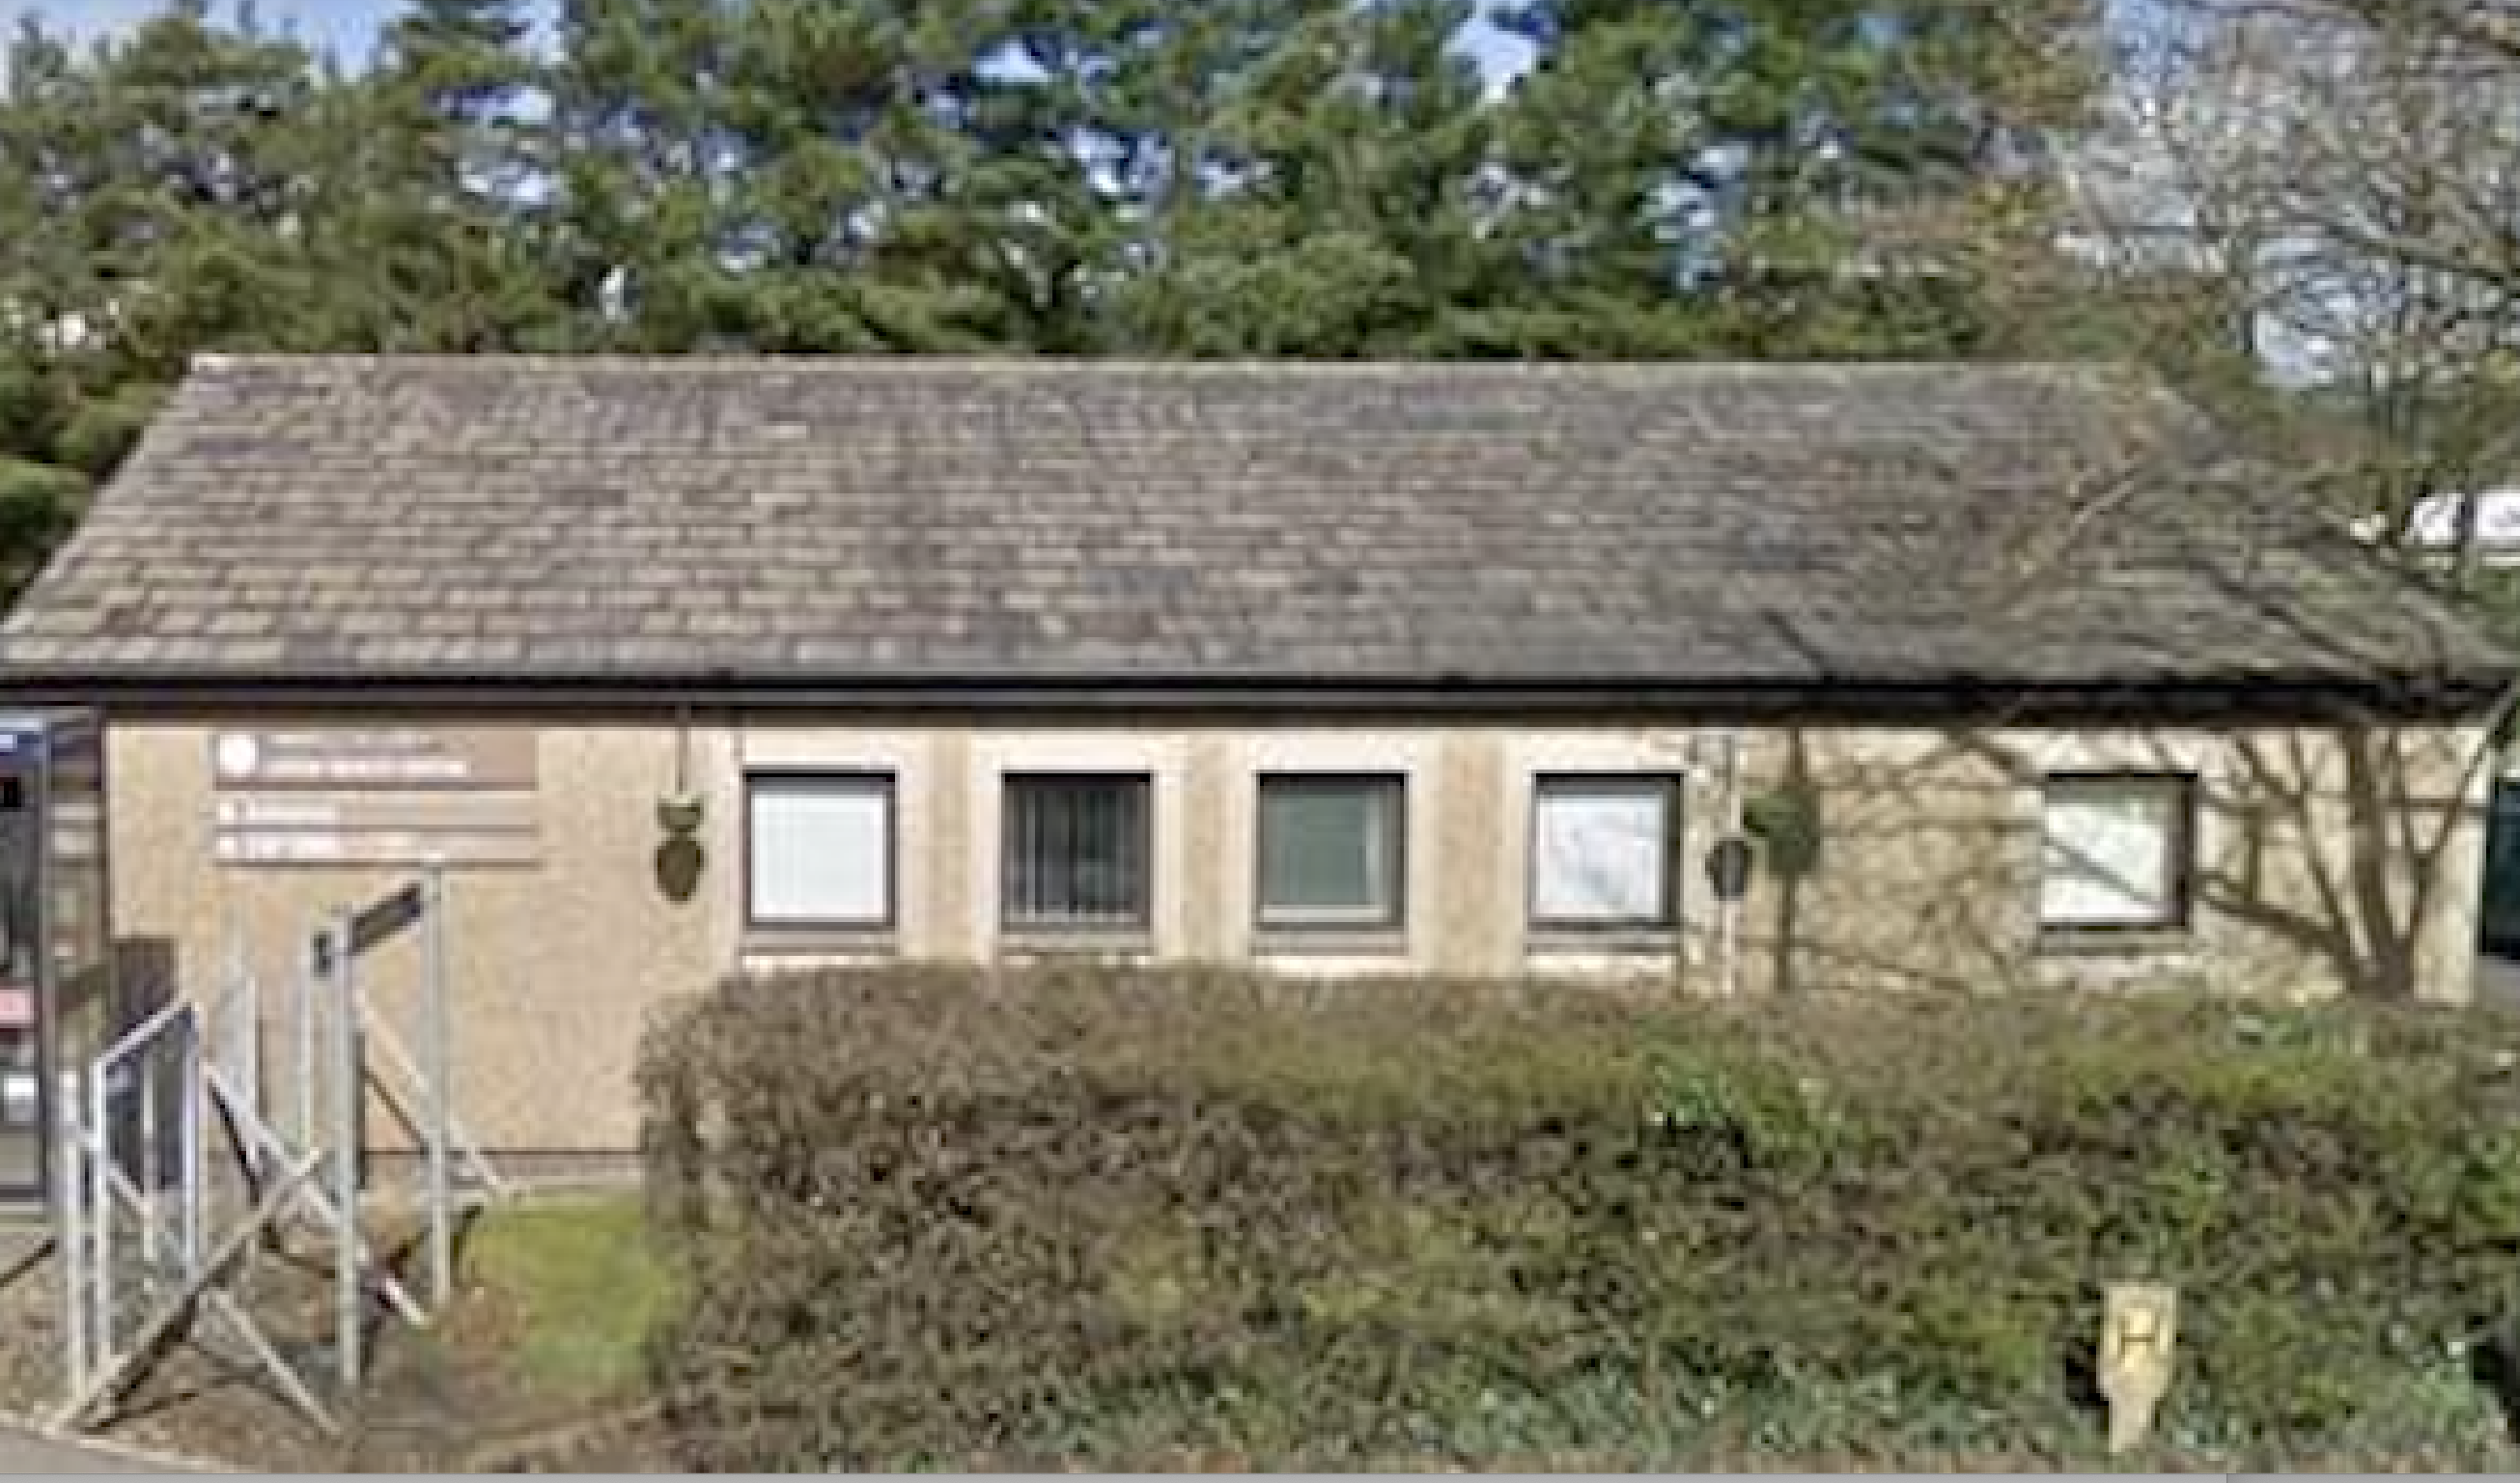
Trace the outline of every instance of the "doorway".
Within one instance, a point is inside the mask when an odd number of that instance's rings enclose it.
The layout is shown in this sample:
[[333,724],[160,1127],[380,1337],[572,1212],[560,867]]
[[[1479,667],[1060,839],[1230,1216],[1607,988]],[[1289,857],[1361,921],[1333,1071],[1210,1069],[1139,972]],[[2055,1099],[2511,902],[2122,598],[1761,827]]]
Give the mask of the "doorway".
[[41,1197],[45,1182],[46,1121],[43,1089],[46,1061],[43,1039],[42,938],[38,893],[40,828],[36,795],[38,777],[25,770],[0,771],[0,1200],[23,1201]]

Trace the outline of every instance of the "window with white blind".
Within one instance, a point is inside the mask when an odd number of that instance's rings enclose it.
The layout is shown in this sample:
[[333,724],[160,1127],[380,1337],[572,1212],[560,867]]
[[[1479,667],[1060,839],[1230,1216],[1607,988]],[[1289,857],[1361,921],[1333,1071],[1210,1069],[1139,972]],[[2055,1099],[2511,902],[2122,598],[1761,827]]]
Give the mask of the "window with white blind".
[[1352,928],[1388,929],[1403,924],[1403,784],[1399,777],[1272,774],[1259,779],[1257,800],[1257,900],[1260,925],[1274,929]]
[[1667,927],[1676,921],[1677,897],[1671,868],[1677,818],[1677,788],[1672,779],[1658,776],[1544,776],[1535,779],[1531,824],[1530,915],[1535,928],[1573,930]]
[[2044,796],[2040,921],[2043,928],[2063,932],[2180,928],[2187,923],[2193,805],[2193,780],[2178,775],[2058,775],[2047,780]]
[[1003,811],[1002,902],[1005,925],[1022,932],[1143,931],[1150,921],[1150,785],[1147,775],[1022,774],[1006,777]]
[[746,778],[746,818],[748,919],[759,927],[888,928],[893,918],[894,788],[890,776],[868,774],[757,774]]

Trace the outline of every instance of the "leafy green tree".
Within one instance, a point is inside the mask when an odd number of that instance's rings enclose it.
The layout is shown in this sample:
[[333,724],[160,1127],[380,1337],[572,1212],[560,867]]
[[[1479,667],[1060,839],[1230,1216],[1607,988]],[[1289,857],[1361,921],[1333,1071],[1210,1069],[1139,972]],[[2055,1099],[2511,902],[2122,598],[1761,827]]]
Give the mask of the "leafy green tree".
[[1421,353],[1445,343],[1453,306],[1480,284],[1484,263],[1477,194],[1488,146],[1482,80],[1458,44],[1470,8],[1454,0],[1385,0],[1322,9],[1275,39],[1223,103],[1209,143],[1216,156],[1190,202],[1175,208],[1161,274],[1149,275],[1118,305],[1121,324],[1169,351],[1202,354],[1331,357]]
[[1506,104],[1501,160],[1508,186],[1500,236],[1531,286],[1491,312],[1498,350],[1554,354],[1701,354],[1783,357],[1962,354],[1988,349],[2008,316],[1991,307],[2033,258],[2053,250],[2054,142],[2096,95],[2093,7],[2085,0],[1744,0],[1681,7],[1637,0],[1526,0],[1504,19],[1540,50],[1540,62]]
[[71,471],[0,454],[0,595],[14,595],[31,578],[50,550],[68,534],[84,505],[90,482]]
[[201,348],[308,346],[315,342],[312,288],[299,248],[307,223],[307,178],[295,129],[310,115],[314,85],[310,58],[294,45],[212,22],[203,4],[176,4],[121,40],[80,51],[29,24],[10,47],[8,92],[0,107],[0,582],[13,589],[68,523],[91,481],[110,472],[138,436],[161,393]]
[[1710,150],[1688,176],[1688,199],[1715,240],[1708,282],[1729,352],[1759,357],[1857,354],[1926,356],[1978,353],[2001,336],[2013,311],[2002,292],[2052,246],[2058,218],[2053,140],[2079,127],[2098,91],[2095,13],[2086,0],[1759,0],[1714,31],[1705,103]]
[[90,95],[72,51],[32,20],[22,23],[7,49],[5,89],[0,89],[0,448],[25,454],[44,446],[60,410],[47,348],[58,337],[57,330],[99,301],[94,261],[82,248],[69,219],[95,182],[101,143],[85,117]]
[[54,462],[73,398],[59,351],[66,327],[76,324],[79,309],[95,302],[91,269],[64,229],[60,212],[79,185],[77,154],[68,147],[78,104],[72,53],[58,39],[30,22],[20,28],[8,49],[6,92],[0,95],[0,598],[15,591],[68,523],[86,490],[86,478]]
[[1212,282],[1202,282],[1207,265],[1219,258],[1243,259],[1265,248],[1227,202],[1253,180],[1254,162],[1232,136],[1233,119],[1273,56],[1336,0],[1227,0],[1188,7],[1157,0],[1071,0],[1058,13],[1072,35],[1071,77],[1076,142],[1103,202],[1090,266],[1100,345],[1112,352],[1145,354],[1230,353],[1238,347],[1237,315]]
[[965,350],[1022,346],[1058,289],[1025,281],[1015,233],[1032,190],[1052,203],[1069,196],[1057,177],[1058,137],[1025,104],[1026,79],[1005,76],[1016,14],[1000,0],[954,0],[913,5],[891,0],[755,0],[739,22],[729,99],[736,157],[742,161],[738,196],[750,337],[765,347],[787,350]]
[[551,73],[549,188],[559,193],[548,263],[558,295],[575,319],[577,342],[588,347],[671,352],[722,343],[742,319],[735,311],[734,160],[724,99],[735,37],[735,20],[716,0],[562,0],[556,24],[560,56]]
[[318,174],[327,199],[312,216],[331,294],[344,320],[328,338],[364,347],[414,350],[496,350],[547,343],[559,337],[559,308],[540,257],[549,226],[538,208],[542,168],[534,117],[542,112],[538,65],[529,49],[531,28],[518,0],[414,0],[405,14],[385,28],[379,64],[369,76],[334,82],[325,99],[350,148]]
[[1501,12],[1500,24],[1535,48],[1535,63],[1503,103],[1499,122],[1500,203],[1493,235],[1503,265],[1495,289],[1467,320],[1476,353],[1552,357],[1687,355],[1704,348],[1705,331],[1685,291],[1706,255],[1676,187],[1708,148],[1703,104],[1689,69],[1701,25],[1692,9],[1649,0],[1521,0]]
[[82,153],[86,187],[66,202],[72,245],[95,264],[94,298],[80,307],[109,384],[132,379],[169,383],[202,348],[297,348],[307,344],[308,307],[322,287],[310,280],[301,248],[311,179],[307,147],[319,117],[314,61],[300,45],[250,29],[212,24],[204,0],[186,0],[99,50],[85,73],[76,146]]
[[[547,56],[536,47],[534,0],[405,0],[370,65],[349,69],[201,0],[176,0],[113,41],[75,47],[30,23],[9,44],[0,110],[0,574],[11,581],[120,457],[193,356],[207,349],[1038,352],[1169,356],[1613,357],[1991,354],[2120,340],[2126,289],[2059,258],[2055,158],[2100,87],[2088,0],[558,0]],[[1478,9],[1532,46],[1536,62],[1509,90],[1481,75],[1462,43]]]

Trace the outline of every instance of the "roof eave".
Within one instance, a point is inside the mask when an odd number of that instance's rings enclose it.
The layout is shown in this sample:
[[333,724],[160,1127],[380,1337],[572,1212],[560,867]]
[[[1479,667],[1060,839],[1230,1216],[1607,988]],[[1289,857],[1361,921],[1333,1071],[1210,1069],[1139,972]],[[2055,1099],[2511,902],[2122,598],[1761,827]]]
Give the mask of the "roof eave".
[[2495,707],[2520,680],[2520,668],[2493,665],[2429,670],[2051,678],[1951,672],[1872,677],[1575,677],[1200,675],[837,675],[692,672],[288,672],[0,670],[0,696],[20,705],[76,705],[137,710],[206,710],[291,706],[366,710],[413,708],[506,712],[650,712],[683,707],[961,714],[1299,716],[1345,715],[1674,720],[1822,724],[1970,721],[2035,723],[2085,719],[2217,720],[2247,718],[2442,720],[2475,717]]

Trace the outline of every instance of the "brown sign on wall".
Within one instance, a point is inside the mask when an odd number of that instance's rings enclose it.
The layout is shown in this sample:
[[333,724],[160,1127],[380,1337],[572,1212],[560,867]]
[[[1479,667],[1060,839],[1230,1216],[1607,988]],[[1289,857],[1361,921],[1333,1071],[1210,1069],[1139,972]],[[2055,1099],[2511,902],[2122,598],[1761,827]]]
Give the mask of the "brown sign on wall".
[[299,727],[216,732],[212,737],[214,859],[237,865],[527,865],[540,859],[536,739],[530,731],[491,727]]

